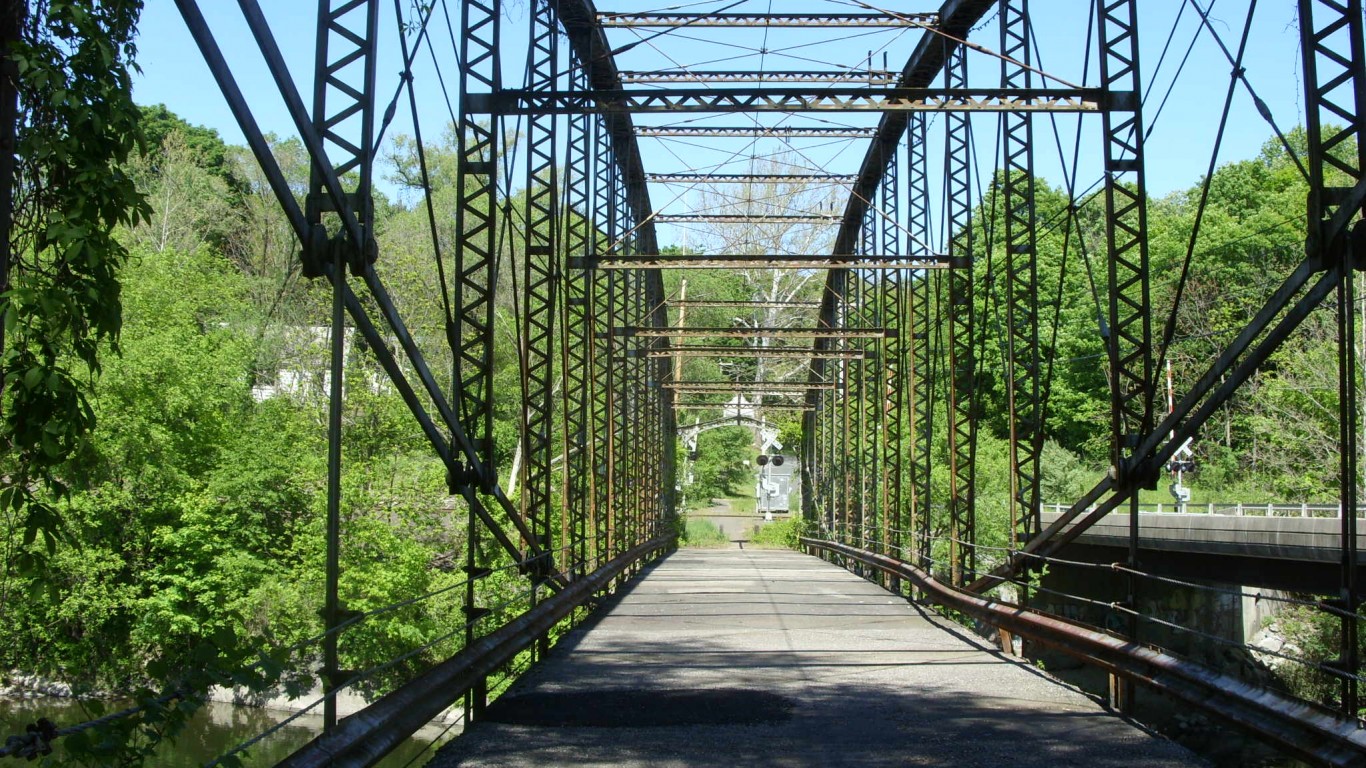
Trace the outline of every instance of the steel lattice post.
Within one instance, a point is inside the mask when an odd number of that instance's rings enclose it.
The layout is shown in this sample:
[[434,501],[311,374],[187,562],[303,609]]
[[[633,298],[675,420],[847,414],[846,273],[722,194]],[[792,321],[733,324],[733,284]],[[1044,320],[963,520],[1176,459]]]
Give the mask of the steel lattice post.
[[[947,195],[945,213],[947,220],[950,256],[966,260],[965,266],[949,272],[949,426],[950,482],[949,493],[950,581],[959,586],[975,571],[975,471],[977,398],[976,363],[974,352],[974,306],[971,262],[973,250],[971,182],[971,137],[969,117],[965,114],[946,114],[946,171]],[[965,49],[955,46],[948,54],[945,68],[946,84],[949,88],[965,86],[967,77]]]
[[1100,23],[1100,69],[1103,87],[1110,95],[1111,108],[1103,114],[1105,153],[1109,295],[1109,336],[1108,352],[1111,381],[1112,454],[1118,486],[1147,483],[1151,478],[1130,476],[1133,465],[1144,458],[1131,453],[1139,436],[1149,433],[1152,421],[1154,370],[1151,352],[1149,277],[1143,135],[1136,0],[1097,0]]
[[[875,348],[875,340],[866,339],[855,343],[866,353],[856,363],[853,425],[855,432],[853,437],[855,505],[858,524],[858,542],[866,550],[871,542],[875,543],[877,528],[877,512],[871,487],[876,468],[875,429],[876,418],[872,408],[874,384],[872,366],[866,352]],[[874,291],[870,285],[868,273],[863,270],[854,270],[851,276],[854,288],[852,314],[857,328],[874,327],[877,321],[874,315]],[[877,230],[874,212],[872,208],[865,218],[861,246],[862,253],[868,253],[877,247]]]
[[[612,376],[615,364],[615,314],[611,298],[612,273],[590,272],[590,313],[597,329],[595,336],[598,343],[595,352],[593,402],[590,438],[596,442],[595,493],[592,508],[596,524],[597,551],[600,562],[612,558],[612,522],[613,496],[612,489],[613,439]],[[612,202],[610,192],[614,162],[610,140],[605,126],[595,119],[593,171],[592,228],[591,255],[601,254],[611,244]]]
[[[836,475],[835,493],[837,500],[840,540],[846,543],[853,543],[848,537],[850,532],[852,504],[850,454],[852,401],[855,391],[853,361],[840,360],[840,378],[836,390],[840,395],[839,418],[832,436],[831,452],[834,466],[838,467]],[[836,279],[836,328],[848,328],[850,309],[849,270],[841,270]],[[841,338],[837,343],[841,350],[847,349],[851,341]]]
[[[909,466],[910,500],[907,530],[914,538],[912,546],[923,566],[929,557],[928,540],[931,504],[931,488],[934,380],[932,372],[930,305],[932,285],[940,284],[938,272],[922,271],[918,277],[905,270],[899,278],[913,282],[905,291],[908,337],[902,348],[903,354],[908,353],[904,386],[909,419],[910,441]],[[914,115],[908,125],[908,231],[912,248],[928,249],[931,237],[928,167],[927,121],[924,115]]]
[[460,78],[460,109],[457,139],[460,149],[457,185],[456,229],[459,235],[455,258],[457,312],[454,331],[455,351],[454,389],[464,427],[483,459],[485,473],[479,480],[484,493],[491,493],[496,481],[493,440],[492,403],[493,300],[496,287],[497,234],[497,180],[499,115],[490,112],[483,123],[472,108],[472,94],[496,94],[501,88],[499,51],[501,13],[499,0],[469,0],[462,4],[460,28],[461,61]]
[[[521,510],[548,562],[540,562],[536,572],[543,578],[554,568],[550,524],[552,470],[552,391],[556,278],[559,267],[558,173],[556,151],[556,117],[549,115],[529,115],[525,123],[525,144],[527,152],[525,204],[524,302],[521,347],[523,405],[521,438],[523,452]],[[558,85],[558,21],[549,3],[535,2],[529,17],[529,88],[553,91]]]
[[[360,225],[362,241],[354,244],[343,232],[338,234],[339,246],[334,249],[329,416],[325,594],[323,616],[326,633],[321,674],[325,692],[345,683],[348,675],[339,669],[336,627],[349,615],[339,600],[341,513],[342,406],[346,337],[344,306],[347,291],[346,270],[359,274],[373,262],[374,208],[371,190],[373,170],[374,90],[378,11],[378,0],[319,0],[312,125],[326,147],[340,157],[335,169],[338,177],[354,172],[356,183],[346,202]],[[324,214],[336,211],[326,191],[327,177],[316,163],[312,167],[305,215],[314,237],[308,258],[317,265],[327,236]],[[337,713],[335,696],[324,700],[324,729],[329,730],[336,726]]]
[[[1100,22],[1100,70],[1103,88],[1110,94],[1111,108],[1103,114],[1106,182],[1106,216],[1109,292],[1109,336],[1107,348],[1110,369],[1113,473],[1118,487],[1133,489],[1156,478],[1137,476],[1132,468],[1147,457],[1134,454],[1134,447],[1151,429],[1155,380],[1151,349],[1148,242],[1146,231],[1146,196],[1136,0],[1097,0]],[[1138,568],[1138,493],[1130,495],[1128,560],[1130,568]],[[1112,676],[1112,697],[1120,708],[1127,711],[1132,707],[1132,688],[1127,682]],[[1137,579],[1130,576],[1126,603],[1131,606],[1137,605]],[[1131,619],[1128,632],[1135,639],[1140,628],[1136,619]]]
[[[1360,436],[1359,371],[1355,349],[1357,292],[1354,280],[1366,235],[1366,226],[1358,220],[1350,234],[1345,224],[1365,209],[1358,196],[1354,210],[1345,207],[1352,193],[1360,194],[1366,167],[1366,129],[1361,110],[1366,106],[1366,41],[1363,34],[1363,4],[1361,0],[1299,0],[1299,16],[1305,77],[1309,180],[1307,253],[1319,256],[1322,268],[1338,273],[1339,477],[1341,500],[1340,556],[1341,576],[1337,606],[1347,613],[1340,620],[1339,655],[1331,666],[1341,672],[1341,708],[1351,716],[1358,713],[1360,691],[1356,676],[1360,671],[1358,608],[1361,602],[1357,573],[1357,541],[1360,470],[1359,462]],[[1329,186],[1330,172],[1346,183]]]
[[[1015,549],[1040,531],[1039,507],[1040,455],[1043,441],[1039,336],[1037,307],[1039,302],[1036,251],[1032,116],[1025,113],[1006,113],[1002,117],[1004,223],[1006,252],[1007,346],[1007,398],[1010,425],[1009,446],[1011,471],[1010,546]],[[1031,88],[1032,46],[1028,0],[1000,0],[1001,82],[1002,88]]]
[[[588,274],[583,270],[570,268],[561,275],[559,337],[562,432],[561,514],[569,523],[574,541],[574,549],[565,551],[564,557],[575,561],[574,569],[581,573],[590,573],[588,519],[592,503],[593,449],[588,422],[592,400],[594,329],[588,310]],[[591,224],[591,173],[587,170],[592,158],[592,117],[576,116],[568,121],[567,158],[564,175],[567,198],[564,251],[570,257],[587,257],[593,235]],[[583,68],[575,66],[570,75],[571,87],[587,87]]]
[[[902,381],[905,370],[905,345],[908,340],[904,311],[904,270],[897,270],[881,275],[878,281],[878,315],[883,325],[895,332],[881,344],[881,364],[882,378],[879,384],[879,431],[882,452],[878,477],[880,490],[879,501],[882,529],[883,554],[899,554],[901,528],[904,441]],[[880,187],[882,215],[881,251],[896,256],[901,253],[901,232],[900,199],[898,186],[900,155],[895,153],[889,162],[887,175]]]

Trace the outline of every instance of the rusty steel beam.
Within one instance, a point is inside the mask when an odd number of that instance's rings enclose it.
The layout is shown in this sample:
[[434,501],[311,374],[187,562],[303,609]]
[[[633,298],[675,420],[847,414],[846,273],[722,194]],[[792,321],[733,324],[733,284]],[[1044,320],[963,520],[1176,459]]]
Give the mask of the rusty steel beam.
[[[782,223],[830,223],[839,221],[839,215],[828,214],[723,214],[692,213],[688,214],[659,214],[654,217],[655,223],[724,223],[747,224]],[[651,258],[669,258],[662,256],[651,256]]]
[[657,347],[646,352],[646,357],[749,357],[754,358],[765,357],[795,359],[861,359],[867,355],[863,350],[817,350],[809,348],[777,347],[744,347],[702,346]]
[[955,261],[946,256],[932,254],[904,256],[880,255],[843,257],[797,256],[677,254],[615,258],[572,258],[567,261],[570,268],[593,268],[610,270],[633,269],[792,269],[803,270],[826,269],[899,270],[947,269],[955,265]]
[[667,302],[671,306],[677,308],[724,308],[747,309],[784,308],[805,309],[819,309],[819,302],[799,301],[737,301],[715,300],[679,300]]
[[772,393],[776,394],[803,393],[809,390],[826,390],[835,388],[835,383],[753,382],[663,382],[660,386],[665,389],[690,394],[725,394]]
[[801,27],[823,29],[835,27],[878,28],[931,27],[938,23],[939,13],[905,12],[896,14],[878,13],[809,13],[769,14],[735,13],[698,14],[678,13],[598,13],[598,24],[604,28],[671,28],[692,26],[704,27],[754,28]]
[[1002,629],[1036,641],[1110,672],[1133,680],[1213,714],[1311,762],[1333,766],[1359,766],[1366,751],[1366,733],[1356,719],[1216,671],[1189,660],[1048,615],[953,588],[920,569],[896,559],[837,543],[803,537],[799,541],[806,548],[838,554],[911,582],[926,594],[929,602],[949,607]]
[[781,338],[884,338],[889,331],[879,328],[774,328],[770,327],[748,328],[720,327],[693,327],[689,328],[669,327],[628,327],[617,329],[619,335],[649,338],[662,337],[702,338],[709,337],[742,338],[760,337]]
[[649,89],[586,91],[534,91],[510,88],[495,94],[470,94],[469,111],[478,113],[507,115],[600,113],[605,114],[677,113],[842,112],[910,112],[915,111],[1040,112],[1102,113],[1116,97],[1127,104],[1133,94],[1112,94],[1099,89],[1041,88],[1031,89],[939,88],[877,88],[833,86],[816,89],[784,88],[740,88],[719,90],[712,88]]
[[698,410],[761,409],[785,411],[808,411],[812,408],[803,403],[796,403],[788,402],[775,404],[755,403],[744,403],[740,404],[730,403],[678,403],[674,405],[675,410]]
[[620,74],[624,85],[695,83],[718,84],[783,83],[812,84],[861,84],[886,86],[896,84],[897,73],[889,71],[848,69],[824,71],[699,71],[693,70],[671,71],[625,71]]
[[844,174],[799,173],[791,174],[716,174],[694,173],[663,173],[646,175],[646,180],[651,182],[668,183],[748,184],[834,182],[847,182],[853,180],[855,176]]
[[874,128],[840,127],[736,126],[708,127],[704,126],[636,126],[637,137],[746,138],[871,138],[877,132]]

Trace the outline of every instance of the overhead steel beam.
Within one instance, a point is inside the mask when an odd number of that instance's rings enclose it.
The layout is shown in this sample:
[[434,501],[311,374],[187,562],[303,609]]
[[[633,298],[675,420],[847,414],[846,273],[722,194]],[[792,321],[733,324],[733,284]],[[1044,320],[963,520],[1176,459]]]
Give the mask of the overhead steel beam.
[[[1009,514],[1011,547],[1018,547],[1038,533],[1041,527],[1039,516],[1041,469],[1040,465],[1044,434],[1042,419],[1043,356],[1039,346],[1039,285],[1037,264],[1033,124],[1031,115],[1019,113],[1001,115],[1002,169],[1000,191],[1003,198],[1006,272],[1004,284],[1007,407],[1009,416],[1008,454],[1011,468]],[[1002,88],[1031,86],[1033,51],[1028,0],[1002,0],[999,18]]]
[[929,269],[950,269],[962,261],[939,255],[907,256],[875,256],[831,257],[805,256],[691,255],[671,254],[658,256],[587,259],[569,259],[569,267],[608,269],[700,269],[723,268],[756,269],[800,269],[924,270]]
[[777,338],[882,338],[888,332],[884,329],[836,328],[773,328],[769,327],[751,328],[716,327],[712,328],[642,327],[628,327],[619,329],[619,333],[626,336],[650,337],[719,337],[742,338],[762,337]]
[[[902,70],[901,86],[915,88],[928,88],[943,70],[948,55],[962,48],[957,41],[967,39],[971,31],[995,4],[995,0],[944,0],[937,14],[939,21],[937,28],[924,32]],[[876,130],[874,140],[865,155],[858,173],[858,180],[848,198],[841,229],[832,252],[836,254],[851,253],[857,241],[860,225],[881,178],[889,157],[893,155],[905,132],[910,115],[906,112],[883,113]]]
[[661,386],[665,389],[672,390],[687,394],[741,394],[758,393],[763,394],[772,393],[776,394],[803,393],[811,389],[835,389],[836,385],[830,382],[817,384],[784,382],[664,382]]
[[853,180],[855,176],[844,174],[796,173],[790,174],[712,174],[690,173],[670,173],[666,174],[646,174],[647,181],[661,183],[701,183],[724,184],[770,184],[824,182],[847,182]]
[[869,138],[875,135],[876,128],[842,127],[741,126],[715,127],[693,126],[637,126],[635,135],[643,137],[750,138]]
[[763,357],[797,359],[834,359],[863,358],[866,353],[862,350],[817,350],[805,348],[777,347],[736,347],[695,345],[687,346],[662,347],[647,351],[647,357],[743,357],[758,358]]
[[813,71],[702,71],[696,70],[674,71],[633,71],[620,73],[624,85],[694,83],[719,84],[771,83],[894,85],[898,74],[890,71],[849,69],[845,70]]
[[1100,113],[1108,109],[1110,101],[1132,103],[1132,94],[1113,95],[1099,89],[1046,88],[1019,90],[966,88],[950,89],[918,88],[863,88],[835,86],[817,89],[772,88],[611,90],[594,92],[506,90],[490,94],[470,94],[469,108],[472,112],[504,115],[603,113],[751,113],[937,111],[1007,112],[1012,111]]
[[670,306],[677,308],[725,308],[748,309],[786,308],[801,309],[819,309],[819,302],[789,301],[735,301],[713,300],[676,300],[668,302]]
[[600,13],[597,20],[602,28],[639,28],[710,27],[751,28],[807,27],[821,29],[836,27],[883,28],[927,27],[937,25],[939,14],[906,12],[894,14],[874,13],[842,13],[758,14],[734,13],[699,14],[675,13]]
[[779,411],[806,411],[811,410],[810,406],[800,403],[744,403],[740,404],[730,403],[685,403],[674,404],[674,410],[746,410],[761,409]]
[[696,214],[659,214],[654,217],[655,223],[729,223],[750,224],[773,223],[826,223],[839,221],[839,216],[831,214],[774,214],[770,215],[732,214],[714,214],[698,213]]

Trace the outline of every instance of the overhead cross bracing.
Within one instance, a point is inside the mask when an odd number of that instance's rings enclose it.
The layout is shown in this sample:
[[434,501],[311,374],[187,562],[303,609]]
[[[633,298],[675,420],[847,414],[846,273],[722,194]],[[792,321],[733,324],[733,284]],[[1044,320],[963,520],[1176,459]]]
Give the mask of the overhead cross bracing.
[[861,349],[839,350],[818,350],[807,348],[785,347],[750,347],[687,345],[646,350],[647,357],[763,357],[801,359],[852,359],[870,357],[873,353]]
[[876,134],[876,128],[840,127],[799,127],[783,125],[777,126],[738,126],[716,127],[694,126],[651,126],[641,125],[634,128],[638,137],[745,138],[770,138],[781,139],[804,138],[840,139],[851,138],[870,138]]
[[[1287,140],[1285,176],[1304,186],[1287,209],[1297,265],[1246,255],[1280,282],[1227,338],[1213,336],[1198,355],[1182,344],[1186,312],[1215,284],[1195,256],[1226,245],[1181,219],[1190,252],[1150,256],[1148,168],[1152,153],[1172,151],[1171,114],[1201,106],[1161,97],[1185,64],[1138,55],[1170,30],[1139,29],[1151,14],[1186,13],[1175,39],[1218,49],[1232,95],[1260,100],[1225,26],[1183,4],[953,0],[910,13],[868,2],[793,0],[775,14],[760,0],[718,0],[658,14],[621,0],[532,0],[520,17],[499,0],[474,0],[403,13],[413,67],[399,87],[439,105],[451,94],[455,149],[446,189],[435,190],[427,168],[412,189],[453,194],[455,212],[430,224],[445,315],[410,332],[380,279],[390,254],[368,245],[374,213],[357,208],[351,176],[330,172],[321,139],[356,150],[338,164],[373,171],[375,138],[337,115],[386,126],[385,102],[348,67],[359,45],[374,64],[375,38],[345,16],[324,59],[326,116],[299,122],[319,175],[302,207],[284,182],[275,189],[307,249],[307,270],[342,286],[343,305],[434,447],[467,517],[468,548],[459,553],[472,583],[459,607],[487,621],[463,639],[505,631],[539,655],[548,624],[491,623],[503,566],[530,595],[527,614],[539,622],[580,584],[614,582],[668,544],[689,465],[675,468],[677,414],[702,410],[792,435],[808,544],[902,594],[931,592],[991,620],[1036,633],[1055,606],[1039,580],[1087,527],[1163,481],[1168,461],[1262,377],[1325,307],[1341,314],[1314,331],[1338,340],[1339,387],[1323,405],[1337,416],[1342,499],[1355,503],[1360,422],[1354,316],[1355,226],[1363,201],[1360,101],[1366,93],[1360,0],[1301,0],[1296,27],[1303,128]],[[1340,592],[1310,605],[1343,636],[1313,668],[1334,708],[1306,738],[1282,692],[1214,690],[1198,673],[1155,681],[1134,669],[1184,670],[1143,615],[1149,573],[1133,547],[1103,605],[1110,613],[1086,646],[1060,623],[1037,637],[1106,651],[1116,707],[1127,706],[1124,680],[1166,685],[1190,702],[1219,698],[1218,714],[1302,750],[1350,749],[1361,676],[1356,569],[1343,567]],[[1046,525],[1040,517],[1050,441],[1094,451],[1096,484]],[[1176,355],[1196,367],[1167,408],[1159,394],[1160,362]],[[450,687],[477,720],[488,678]],[[452,87],[422,91],[424,59],[435,58]],[[444,342],[442,376],[415,353],[432,338]],[[1341,521],[1342,562],[1356,562],[1355,518]],[[328,0],[338,13],[379,9],[376,0]],[[450,10],[451,40],[422,31]],[[347,226],[343,238],[321,238],[335,210]],[[1234,217],[1222,217],[1220,234],[1251,236]],[[1207,179],[1233,157],[1210,148]],[[252,143],[268,175],[274,161],[264,139]],[[691,386],[725,403],[679,397]],[[326,267],[337,253],[351,254],[346,270]],[[780,391],[784,403],[748,402]]]
[[750,14],[721,12],[712,14],[658,13],[602,13],[597,17],[603,28],[621,27],[626,28],[650,27],[657,28],[692,27],[771,28],[791,27],[825,29],[846,27],[867,28],[886,28],[919,27],[934,25],[938,19],[938,13],[820,13],[792,14],[774,13]]
[[912,112],[990,112],[1097,113],[1110,109],[1110,102],[1133,102],[1133,93],[1108,94],[1098,89],[1037,88],[1023,89],[943,89],[890,87],[882,88],[835,85],[816,89],[772,88],[633,89],[591,92],[510,90],[494,95],[470,98],[471,111],[487,114],[526,115],[532,114],[655,113],[764,113],[835,112],[840,113],[905,111]]
[[[845,258],[791,255],[753,255],[745,254],[723,255],[697,254],[646,256],[613,258],[606,257],[590,260],[570,260],[570,267],[591,265],[595,268],[610,270],[653,268],[682,269],[746,268],[751,269],[809,270],[826,269],[903,270],[946,269],[952,266],[950,257],[929,254],[904,256],[870,255]],[[747,219],[739,223],[783,223],[792,219]],[[666,218],[661,223],[684,221],[716,221],[708,218],[687,219]],[[828,219],[816,219],[821,222],[830,223]]]
[[755,184],[803,184],[821,182],[845,182],[852,181],[854,176],[846,174],[794,173],[780,174],[725,174],[671,173],[669,174],[647,174],[646,179],[651,182],[664,183]]
[[899,73],[876,70],[812,71],[725,71],[700,70],[696,71],[661,72],[621,72],[623,84],[655,84],[678,83],[725,84],[769,83],[830,84],[860,83],[870,85],[894,85]]

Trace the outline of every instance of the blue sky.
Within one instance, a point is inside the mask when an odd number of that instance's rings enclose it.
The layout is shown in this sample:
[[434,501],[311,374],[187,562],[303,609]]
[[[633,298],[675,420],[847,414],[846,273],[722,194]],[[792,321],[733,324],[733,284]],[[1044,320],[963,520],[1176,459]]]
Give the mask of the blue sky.
[[[1199,26],[1190,2],[1141,2],[1143,61],[1152,93],[1144,109],[1153,130],[1148,157],[1149,191],[1156,196],[1190,186],[1205,172],[1231,68],[1208,32],[1202,32],[1178,77],[1177,68]],[[826,65],[854,68],[872,67],[899,69],[920,34],[890,33],[852,38],[833,31],[774,33],[768,38],[726,38],[690,29],[640,43],[618,59],[622,69],[752,69],[765,58],[770,68],[815,69]],[[214,127],[232,144],[243,139],[171,0],[148,0],[142,20],[135,97],[141,103],[163,103],[192,123]],[[1297,34],[1293,2],[1261,2],[1255,17],[1245,66],[1248,78],[1285,130],[1302,121]],[[770,148],[718,143],[715,150],[656,140],[641,140],[648,170],[673,173],[698,164],[729,172],[759,156],[782,153],[787,161],[835,172],[857,164],[863,146],[790,145]],[[200,2],[264,130],[285,136],[295,133],[234,3],[224,0]],[[1041,69],[1071,82],[1082,82],[1090,3],[1074,0],[1034,0],[1033,12]],[[306,0],[278,0],[262,4],[306,99],[311,91],[316,5]],[[1251,158],[1271,135],[1271,129],[1257,114],[1248,95],[1239,89],[1220,161]],[[1037,168],[1050,182],[1061,186],[1079,120],[1060,116],[1056,139],[1049,118],[1036,119]],[[514,85],[524,72],[526,0],[505,1],[504,77]],[[450,119],[426,54],[415,69],[424,132],[430,142]],[[383,3],[379,92],[386,103],[398,85],[399,60],[392,4]],[[1213,0],[1212,25],[1230,48],[1236,48],[1250,0]],[[1078,187],[1098,177],[1098,117],[1082,118],[1083,150]],[[878,3],[864,0],[782,0],[782,10],[858,11]],[[689,3],[690,11],[764,12],[771,0]],[[996,78],[1000,61],[981,53],[970,59],[970,78],[986,86]],[[996,117],[974,117],[975,140],[983,156],[994,152]],[[454,55],[443,27],[433,37],[448,85],[453,85]],[[659,186],[651,191],[657,210],[688,205],[687,196]],[[990,20],[972,34],[972,39],[995,50],[998,32]],[[655,10],[640,4],[601,0],[600,11]],[[612,30],[613,45],[642,41],[642,34],[629,30]],[[407,109],[400,109],[390,133],[411,133]],[[1181,17],[1161,69],[1156,66],[1178,13]],[[713,119],[713,124],[736,124],[737,116]],[[1170,97],[1159,114],[1157,105],[1171,87]],[[1093,58],[1087,84],[1096,83]],[[459,1],[450,0],[451,15],[459,12]],[[658,122],[641,116],[637,123]]]

